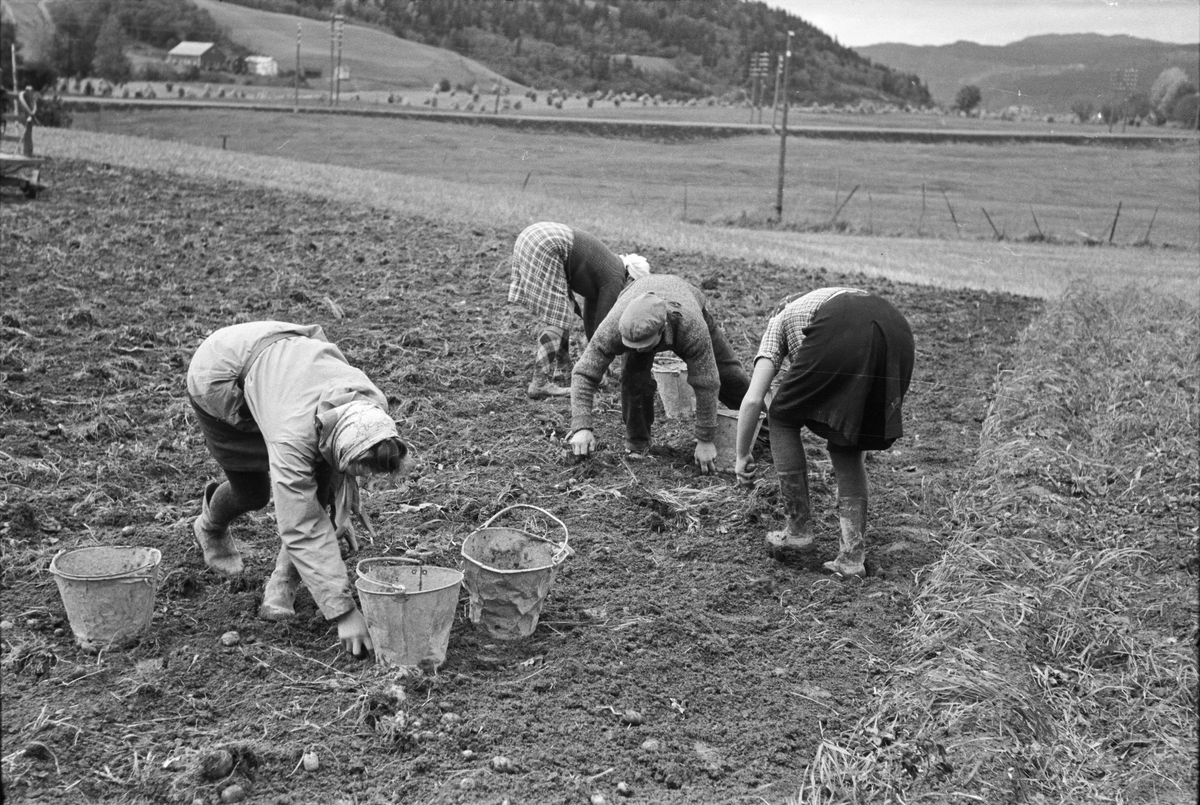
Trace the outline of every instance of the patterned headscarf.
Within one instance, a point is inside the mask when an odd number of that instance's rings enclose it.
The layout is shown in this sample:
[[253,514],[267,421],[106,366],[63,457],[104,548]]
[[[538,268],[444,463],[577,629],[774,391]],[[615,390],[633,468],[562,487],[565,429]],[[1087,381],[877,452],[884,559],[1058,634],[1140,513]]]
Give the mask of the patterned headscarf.
[[353,538],[352,515],[360,512],[360,498],[356,477],[346,474],[349,465],[378,443],[398,436],[396,425],[388,413],[373,403],[355,397],[350,391],[343,395],[334,395],[321,402],[316,417],[320,453],[334,469],[332,480],[335,532]]

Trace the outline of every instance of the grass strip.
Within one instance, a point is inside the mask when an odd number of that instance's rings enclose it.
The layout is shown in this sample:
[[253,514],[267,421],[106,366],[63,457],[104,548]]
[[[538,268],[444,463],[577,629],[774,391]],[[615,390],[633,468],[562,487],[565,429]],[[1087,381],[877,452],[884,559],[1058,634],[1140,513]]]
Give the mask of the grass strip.
[[1014,371],[1001,376],[973,473],[950,501],[944,557],[921,574],[910,620],[899,642],[907,648],[856,724],[843,735],[823,740],[792,803],[1029,802],[1196,802],[1197,790],[1197,549],[1200,484],[1197,480],[1200,318],[1189,303],[1136,289],[1104,294],[1078,284],[1069,289],[1024,335]]

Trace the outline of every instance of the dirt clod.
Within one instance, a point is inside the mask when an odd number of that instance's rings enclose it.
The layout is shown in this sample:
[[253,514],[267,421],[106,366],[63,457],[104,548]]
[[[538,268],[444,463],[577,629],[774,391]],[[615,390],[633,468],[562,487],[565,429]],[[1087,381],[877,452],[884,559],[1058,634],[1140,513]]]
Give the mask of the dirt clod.
[[232,772],[234,765],[233,755],[226,749],[219,749],[204,753],[198,758],[197,765],[198,776],[204,780],[217,780],[226,777]]

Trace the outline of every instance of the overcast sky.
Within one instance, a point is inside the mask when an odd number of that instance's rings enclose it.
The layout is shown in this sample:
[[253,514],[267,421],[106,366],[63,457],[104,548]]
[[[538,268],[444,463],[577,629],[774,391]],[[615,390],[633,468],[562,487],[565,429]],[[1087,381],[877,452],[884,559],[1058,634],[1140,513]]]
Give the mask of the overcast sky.
[[850,47],[892,42],[920,45],[939,45],[964,40],[991,45],[1003,45],[1034,35],[1052,33],[1077,33],[1122,34],[1168,42],[1200,43],[1200,0],[765,0],[769,5],[785,8]]

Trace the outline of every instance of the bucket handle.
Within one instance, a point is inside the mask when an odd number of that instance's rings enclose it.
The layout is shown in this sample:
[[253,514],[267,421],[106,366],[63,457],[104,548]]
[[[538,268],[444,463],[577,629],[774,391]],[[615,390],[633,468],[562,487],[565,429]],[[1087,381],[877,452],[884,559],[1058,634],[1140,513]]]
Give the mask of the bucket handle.
[[[513,509],[520,508],[532,509],[544,515],[559,525],[564,533],[564,540],[552,556],[552,562],[557,563],[574,553],[573,549],[569,547],[569,533],[565,524],[558,518],[549,512],[539,507],[529,504],[517,503],[502,509],[486,521],[479,530],[487,529],[494,520]],[[545,542],[556,544],[549,540],[531,535]]]
[[[150,584],[153,573],[159,562],[152,562],[143,566],[120,572],[101,575],[80,576],[59,569],[57,563],[60,557],[69,552],[67,549],[60,549],[51,560],[49,567],[51,574],[73,581],[98,581],[127,580],[133,582],[145,581]],[[113,546],[120,548],[131,547],[129,546]]]
[[[389,562],[406,563],[412,564],[415,560],[402,557],[375,557],[359,560],[356,566],[356,574],[371,584],[385,589],[387,591],[374,591],[374,594],[398,596],[404,596],[408,595],[408,589],[405,585],[377,580],[366,576],[362,569],[364,564],[382,559]],[[418,581],[418,593],[423,585],[423,578],[428,572],[425,568],[421,568]]]

